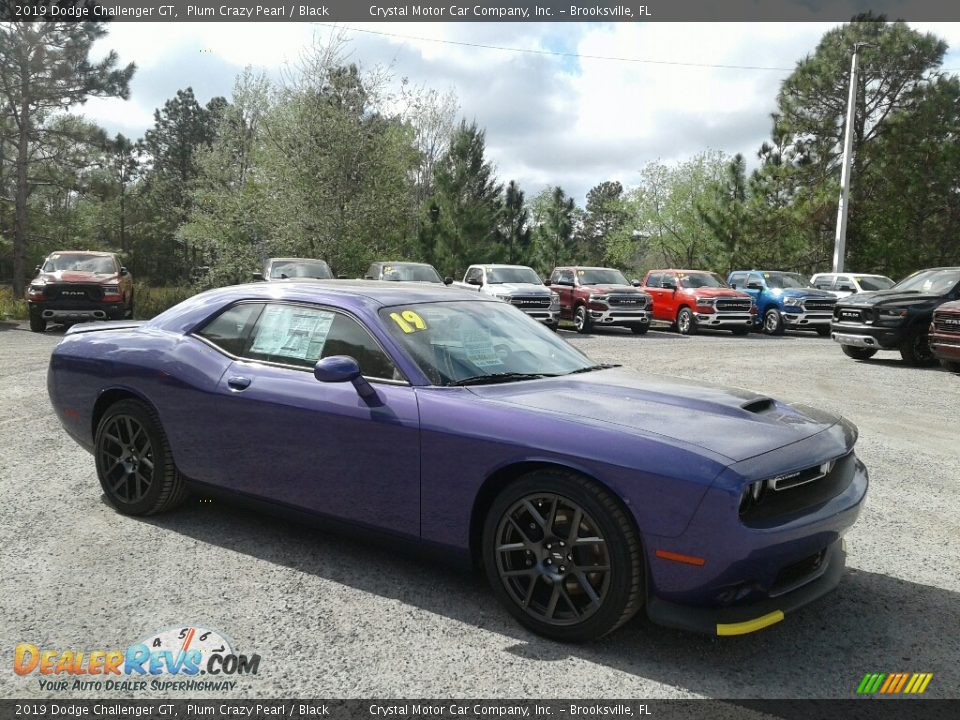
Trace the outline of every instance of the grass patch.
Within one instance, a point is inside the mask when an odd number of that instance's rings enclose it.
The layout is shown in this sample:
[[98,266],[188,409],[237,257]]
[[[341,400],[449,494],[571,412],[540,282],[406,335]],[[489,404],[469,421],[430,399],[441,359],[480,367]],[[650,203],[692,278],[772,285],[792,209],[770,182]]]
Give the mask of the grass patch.
[[15,297],[11,286],[0,286],[0,321],[7,317],[19,320],[26,320],[29,316],[27,303],[25,299]]
[[190,286],[182,287],[152,287],[137,283],[134,289],[134,318],[144,320],[150,319],[169,308],[196,294],[196,289]]

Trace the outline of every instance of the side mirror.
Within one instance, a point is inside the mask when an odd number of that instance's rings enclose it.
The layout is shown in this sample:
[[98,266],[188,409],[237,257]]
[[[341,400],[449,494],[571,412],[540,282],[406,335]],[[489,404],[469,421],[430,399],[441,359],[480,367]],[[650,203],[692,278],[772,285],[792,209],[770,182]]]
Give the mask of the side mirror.
[[763,290],[763,286],[761,284],[754,282],[749,282],[746,284],[746,288],[752,290]]
[[41,270],[41,265],[37,265],[34,270],[35,273],[39,274]]
[[314,368],[314,377],[321,382],[328,383],[351,382],[359,394],[365,401],[377,397],[375,390],[362,375],[357,361],[352,357],[344,355],[324,357],[317,361]]
[[850,285],[841,285],[836,289],[840,291],[845,291],[856,292],[856,288],[854,286]]
[[259,272],[254,272],[250,275],[254,281],[263,281],[264,277],[263,273]]
[[453,277],[449,276],[445,276],[443,280],[443,284],[448,286],[452,284],[454,281]]
[[635,278],[630,281],[630,282],[632,286],[636,287],[640,287],[642,284],[640,280]]
[[120,269],[120,275],[123,276],[127,276],[129,273],[127,268],[122,266]]
[[467,284],[477,286],[482,286],[482,280],[478,278],[474,277],[467,280]]

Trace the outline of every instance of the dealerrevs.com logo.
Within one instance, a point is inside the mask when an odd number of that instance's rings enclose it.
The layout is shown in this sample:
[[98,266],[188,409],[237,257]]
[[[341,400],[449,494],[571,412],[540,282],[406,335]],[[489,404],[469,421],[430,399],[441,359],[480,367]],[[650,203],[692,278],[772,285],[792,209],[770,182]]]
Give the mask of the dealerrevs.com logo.
[[125,649],[99,649],[87,650],[42,648],[29,642],[16,645],[14,656],[14,672],[21,676],[39,675],[39,689],[53,692],[83,690],[132,692],[149,690],[228,691],[235,689],[237,682],[231,678],[238,675],[257,675],[260,664],[260,654],[237,654],[232,640],[218,631],[190,625],[168,628],[152,634]]

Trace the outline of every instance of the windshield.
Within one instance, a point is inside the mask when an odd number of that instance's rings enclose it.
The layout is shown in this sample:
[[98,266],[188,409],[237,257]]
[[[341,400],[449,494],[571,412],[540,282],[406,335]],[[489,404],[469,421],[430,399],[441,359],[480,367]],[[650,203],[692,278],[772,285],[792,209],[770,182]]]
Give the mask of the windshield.
[[795,273],[765,272],[763,276],[769,288],[780,289],[802,289],[812,287],[808,279],[799,274]]
[[955,269],[935,270],[924,270],[913,274],[894,286],[896,290],[919,292],[927,294],[940,295],[949,292],[960,280],[960,268]]
[[614,269],[598,268],[589,268],[576,271],[580,285],[628,285],[630,284],[625,277],[620,271]]
[[403,281],[424,282],[441,283],[442,281],[437,272],[431,265],[403,264],[384,265],[382,279],[386,281]]
[[326,262],[320,261],[278,261],[271,264],[270,279],[300,278],[329,279],[333,277],[332,272]]
[[880,276],[873,276],[869,277],[857,276],[856,280],[862,290],[867,291],[885,290],[894,286],[894,281],[888,277]]
[[49,256],[42,269],[45,272],[70,271],[84,272],[98,274],[115,274],[117,271],[114,259],[111,257],[78,253],[60,254]]
[[679,280],[681,287],[689,289],[698,288],[725,288],[729,287],[720,277],[713,273],[701,272],[703,273],[692,273],[686,274],[682,273],[678,273]]
[[589,359],[540,323],[508,304],[492,302],[456,301],[435,303],[422,303],[384,308],[380,310],[381,319],[392,335],[408,353],[434,385],[448,386],[475,381],[479,383],[528,379],[532,376],[565,374],[596,367]]
[[538,275],[529,267],[511,267],[507,268],[488,268],[486,274],[488,284],[517,283],[523,283],[541,285],[542,283]]

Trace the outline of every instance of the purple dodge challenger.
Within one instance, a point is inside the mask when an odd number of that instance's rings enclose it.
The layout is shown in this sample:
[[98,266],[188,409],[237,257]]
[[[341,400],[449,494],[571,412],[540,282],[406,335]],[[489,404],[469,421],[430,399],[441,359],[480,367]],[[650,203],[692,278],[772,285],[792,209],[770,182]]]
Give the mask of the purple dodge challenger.
[[745,391],[658,378],[593,361],[508,303],[451,288],[401,287],[395,283],[308,281],[242,285],[204,292],[146,322],[93,323],[73,327],[53,352],[48,375],[48,395],[66,431],[93,455],[104,494],[121,513],[145,515],[171,509],[193,488],[231,494],[417,541],[482,564],[498,600],[527,628],[554,639],[576,641],[599,637],[628,621],[642,608],[656,623],[720,635],[739,635],[768,626],[837,586],[844,569],[843,533],[855,522],[868,485],[867,470],[854,453],[857,429],[841,417]]

